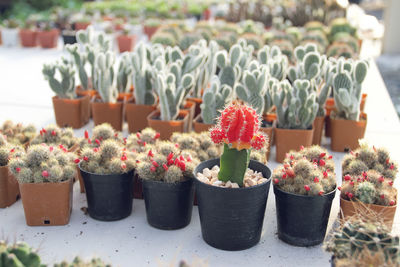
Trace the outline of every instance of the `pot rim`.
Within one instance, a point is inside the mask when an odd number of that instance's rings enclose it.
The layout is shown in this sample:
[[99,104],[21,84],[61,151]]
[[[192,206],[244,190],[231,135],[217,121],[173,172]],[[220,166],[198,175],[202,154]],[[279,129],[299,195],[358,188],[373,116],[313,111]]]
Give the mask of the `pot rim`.
[[174,185],[179,184],[186,183],[190,181],[194,180],[194,178],[184,177],[187,178],[183,181],[180,181],[172,183],[167,182],[163,181],[156,180],[150,179],[140,178],[142,177],[138,176],[139,179],[143,181],[150,182],[157,184],[165,184]]
[[[195,174],[195,172],[197,168],[201,163],[209,161],[218,160],[221,158],[213,158],[215,159],[210,159],[202,162],[198,165],[196,167],[193,172],[194,176],[193,180],[194,179],[196,183],[199,183],[206,187],[215,189],[216,190],[224,190],[229,191],[227,190],[236,191],[250,191],[250,190],[264,186],[269,183],[271,182],[272,176],[272,171],[270,177],[263,183],[255,185],[255,186],[248,187],[230,188],[215,186],[207,184],[201,181],[197,178],[197,174]],[[260,162],[254,160],[250,160],[250,162],[255,162],[263,165],[267,168],[269,169],[270,168],[266,165]],[[215,164],[213,167],[216,166]],[[248,167],[248,168],[252,169],[249,167]]]
[[278,123],[276,123],[275,129],[278,130],[289,130],[304,131],[310,131],[314,130],[313,124],[312,126],[311,124],[311,128],[307,129],[302,129],[294,128],[296,129],[286,128],[282,128],[278,127]]
[[331,195],[336,193],[337,189],[337,185],[336,183],[335,189],[327,193],[322,195],[322,196],[317,195],[315,196],[304,195],[296,194],[284,191],[274,184],[273,186],[274,190],[277,190],[288,195],[299,197],[310,198],[315,198],[331,196]]
[[63,184],[68,183],[74,180],[72,179],[74,178],[71,178],[64,181],[58,182],[46,182],[36,183],[32,182],[26,183],[20,183],[18,180],[18,184],[21,185],[25,185],[29,184],[36,185],[53,184]]
[[396,200],[396,205],[392,206],[388,206],[376,204],[371,204],[365,203],[361,201],[352,201],[344,199],[341,195],[340,197],[341,202],[342,200],[353,204],[351,205],[354,205],[354,203],[360,203],[362,205],[367,206],[365,207],[372,206],[386,208],[397,208],[398,203],[397,202]]
[[134,168],[125,173],[121,173],[105,174],[99,174],[90,172],[83,169],[82,169],[80,165],[82,163],[78,163],[77,165],[80,170],[81,171],[82,171],[89,174],[94,175],[106,177],[107,176],[111,176],[120,175],[129,174],[130,172],[134,172],[135,169]]

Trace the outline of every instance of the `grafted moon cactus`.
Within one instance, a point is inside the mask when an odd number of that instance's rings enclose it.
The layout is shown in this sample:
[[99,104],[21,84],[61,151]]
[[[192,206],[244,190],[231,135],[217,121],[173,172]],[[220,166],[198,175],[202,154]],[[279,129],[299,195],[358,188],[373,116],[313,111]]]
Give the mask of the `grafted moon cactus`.
[[210,130],[211,137],[214,143],[219,144],[224,143],[224,150],[220,160],[220,171],[218,175],[218,179],[225,182],[230,181],[239,185],[242,186],[245,173],[249,165],[251,148],[259,150],[268,142],[267,137],[260,133],[259,134],[260,123],[261,121],[259,116],[253,108],[239,104],[231,104],[223,110],[219,119],[218,125]]

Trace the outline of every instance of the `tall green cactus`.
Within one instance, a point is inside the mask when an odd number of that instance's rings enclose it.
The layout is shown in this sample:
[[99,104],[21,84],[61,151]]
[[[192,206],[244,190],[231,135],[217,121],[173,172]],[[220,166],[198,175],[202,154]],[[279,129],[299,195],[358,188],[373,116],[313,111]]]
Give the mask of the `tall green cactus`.
[[205,91],[202,98],[203,102],[200,106],[201,110],[201,115],[204,123],[209,124],[215,124],[217,119],[220,115],[221,110],[232,100],[232,88],[228,85],[221,85],[220,81],[218,76],[214,75],[211,82],[211,86],[207,89]]
[[[75,73],[72,62],[62,57],[61,62],[57,62],[54,64],[44,64],[42,71],[45,79],[48,80],[51,89],[55,92],[58,97],[72,99],[76,97],[75,90]],[[55,75],[57,70],[61,77],[60,81],[56,79]]]
[[307,80],[296,80],[292,87],[286,79],[285,81],[273,85],[272,101],[276,107],[278,127],[288,129],[310,129],[318,111],[318,105],[316,102],[316,97],[315,92],[312,91],[310,82]]
[[135,103],[139,105],[154,105],[156,102],[156,96],[153,91],[152,72],[152,68],[149,62],[150,52],[149,50],[143,42],[141,42],[136,46],[135,51],[131,53],[130,57],[132,65],[133,71],[133,75],[132,79],[135,90],[134,89]]
[[129,92],[130,86],[130,77],[132,73],[133,70],[129,60],[129,54],[127,53],[123,53],[120,60],[117,75],[117,88],[120,93],[124,93]]
[[281,50],[277,46],[273,46],[271,47],[267,45],[266,45],[260,49],[257,54],[257,58],[260,64],[264,64],[268,66],[269,68],[269,74],[273,77],[280,81],[281,81],[286,78],[286,74],[288,65],[288,60],[286,56],[282,54]]
[[342,58],[338,60],[336,68],[337,72],[333,78],[333,84],[335,104],[337,111],[337,115],[342,118],[349,120],[353,120],[358,121],[360,112],[361,90],[361,86],[366,76],[368,67],[367,63],[364,61],[358,61],[354,62],[351,60],[345,60]]
[[95,77],[97,82],[96,87],[100,95],[103,102],[108,103],[114,103],[117,101],[118,91],[113,85],[114,77],[114,70],[115,54],[109,50],[108,52],[104,53],[101,52],[97,55],[95,64],[96,66],[96,73]]
[[235,88],[235,91],[238,97],[245,102],[254,109],[256,110],[257,114],[262,115],[264,111],[265,103],[264,95],[267,89],[267,65],[259,65],[257,61],[251,62],[251,68],[245,71],[241,83],[238,83]]

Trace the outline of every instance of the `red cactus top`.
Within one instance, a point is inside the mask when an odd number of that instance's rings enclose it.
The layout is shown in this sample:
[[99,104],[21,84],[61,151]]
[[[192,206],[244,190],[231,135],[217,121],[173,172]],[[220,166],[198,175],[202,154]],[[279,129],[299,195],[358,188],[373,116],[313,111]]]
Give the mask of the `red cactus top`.
[[231,148],[236,148],[237,150],[253,148],[256,149],[261,149],[264,145],[266,141],[266,137],[262,134],[258,132],[260,127],[260,118],[256,111],[250,107],[236,103],[228,106],[222,111],[218,121],[218,125],[210,130],[211,139],[215,143],[219,144],[223,142],[227,144],[231,144]]

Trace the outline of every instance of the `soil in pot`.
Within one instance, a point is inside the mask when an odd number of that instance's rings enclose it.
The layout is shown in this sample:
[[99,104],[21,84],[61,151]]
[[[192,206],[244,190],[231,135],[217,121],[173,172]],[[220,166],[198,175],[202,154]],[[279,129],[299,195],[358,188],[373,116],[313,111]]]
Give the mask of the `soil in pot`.
[[56,96],[52,97],[54,111],[55,113],[56,122],[59,127],[71,127],[75,129],[78,129],[87,124],[90,118],[90,98],[88,95],[81,97],[79,97],[76,99],[63,99]]
[[331,124],[331,147],[332,151],[339,152],[344,152],[357,149],[359,146],[359,139],[363,139],[365,134],[367,123],[367,115],[364,113],[360,115],[360,121],[347,120],[343,119],[338,119],[331,116],[330,120]]
[[0,208],[5,208],[10,206],[16,202],[19,199],[20,195],[18,183],[14,176],[9,172],[8,166],[0,166]]
[[91,103],[92,113],[94,124],[95,126],[104,123],[109,123],[115,130],[120,131],[122,130],[123,118],[123,106],[124,106],[123,102],[110,103],[106,103],[94,101],[92,102]]
[[121,53],[128,51],[132,51],[132,49],[134,46],[136,38],[136,36],[119,35],[117,38],[118,46],[120,54]]
[[33,30],[27,29],[22,29],[19,31],[20,41],[22,46],[25,47],[35,47],[37,44],[37,32]]
[[39,45],[43,48],[53,48],[57,47],[58,38],[59,34],[59,30],[57,29],[53,29],[49,31],[40,31],[38,34],[38,39]]
[[193,121],[193,128],[195,132],[200,133],[206,131],[210,131],[208,130],[216,125],[213,124],[209,124],[203,123],[203,121],[201,115],[202,114],[200,114],[196,116],[196,117]]
[[176,132],[186,132],[188,122],[189,112],[184,110],[180,110],[179,113],[177,120],[167,121],[162,121],[160,118],[160,112],[158,109],[154,111],[147,117],[148,123],[148,125],[155,130],[160,133],[160,139],[163,140],[169,140],[173,133]]
[[314,130],[313,135],[312,145],[319,145],[321,144],[323,129],[324,128],[325,116],[319,116],[315,118],[313,125]]
[[182,109],[183,110],[188,111],[189,115],[188,120],[187,127],[186,131],[188,132],[192,131],[193,122],[195,113],[195,109],[196,105],[195,103],[190,101],[186,101]]
[[73,179],[58,183],[23,183],[19,185],[27,225],[32,226],[66,225],[69,221],[72,210],[73,190]]
[[351,201],[340,198],[341,217],[344,219],[348,218],[358,213],[369,214],[374,217],[377,216],[381,217],[383,221],[391,231],[393,223],[397,207],[397,205],[393,206],[386,206],[371,204],[367,204],[357,201]]
[[304,247],[317,245],[323,242],[325,236],[330,214],[332,202],[335,196],[336,190],[321,196],[306,196],[289,193],[283,191],[276,186],[274,186],[274,190],[276,202],[277,221],[278,229],[278,237],[283,241],[291,245]]
[[113,221],[122,219],[128,217],[132,211],[132,204],[133,200],[132,193],[134,170],[123,174],[117,174],[101,175],[87,172],[81,169],[80,168],[85,187],[88,206],[88,212],[91,217],[97,220],[106,221]]
[[[263,224],[266,205],[270,184],[271,170],[266,166],[256,161],[250,160],[249,168],[255,171],[262,172],[263,176],[269,180],[266,182],[255,186],[244,188],[225,188],[209,185],[198,180],[194,179],[196,187],[196,193],[200,218],[202,235],[205,242],[214,247],[220,249],[233,251],[246,249],[255,245],[260,241]],[[219,165],[219,159],[212,159],[199,164],[194,171],[195,176],[199,172],[206,168],[212,169],[214,166]]]
[[311,146],[312,142],[313,134],[313,129],[303,130],[305,129],[287,129],[275,128],[276,150],[276,161],[281,163],[285,158],[286,154],[291,150],[298,150],[302,146],[306,147]]
[[149,114],[156,110],[156,106],[152,105],[138,105],[133,101],[126,103],[125,109],[126,115],[126,119],[128,124],[128,128],[130,133],[135,133],[140,131],[144,129],[149,126],[147,116],[148,118]]
[[187,179],[186,181],[174,183],[170,183],[143,179],[142,182],[146,210],[147,220],[150,225],[156,228],[167,230],[172,230],[186,227],[191,222],[194,193],[194,188],[193,179]]

